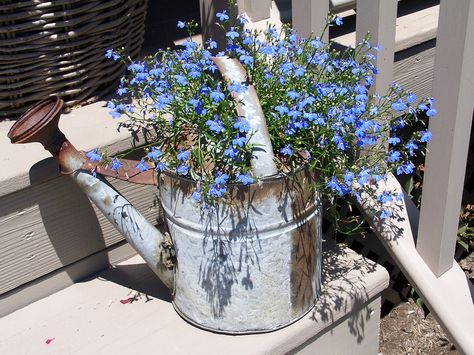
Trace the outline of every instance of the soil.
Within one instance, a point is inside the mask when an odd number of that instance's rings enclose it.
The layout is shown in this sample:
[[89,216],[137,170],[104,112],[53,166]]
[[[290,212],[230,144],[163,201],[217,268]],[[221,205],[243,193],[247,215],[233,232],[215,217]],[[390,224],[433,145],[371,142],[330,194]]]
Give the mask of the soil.
[[[425,310],[419,306],[410,298],[408,301],[397,306],[381,320],[379,340],[379,354],[387,355],[414,354],[430,354],[435,355],[456,354],[460,354],[450,340],[438,323],[430,312],[425,318]],[[468,256],[459,262],[469,279],[474,280],[474,251]]]

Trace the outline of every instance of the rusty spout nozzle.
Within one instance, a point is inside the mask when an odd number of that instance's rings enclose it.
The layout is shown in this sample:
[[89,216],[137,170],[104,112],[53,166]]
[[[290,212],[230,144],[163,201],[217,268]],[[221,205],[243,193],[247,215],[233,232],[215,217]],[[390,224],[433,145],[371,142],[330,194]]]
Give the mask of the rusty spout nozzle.
[[63,102],[59,97],[50,97],[40,102],[26,111],[15,123],[11,128],[8,135],[12,143],[23,143],[38,142],[42,144],[53,156],[57,156],[61,147],[67,140],[62,132],[59,130],[58,125]]
[[56,96],[52,96],[38,103],[26,111],[10,129],[8,136],[13,144],[20,143],[25,143],[38,142],[55,157],[59,164],[62,172],[68,174],[80,169],[89,170],[93,170],[103,175],[108,176],[135,183],[141,184],[156,185],[157,183],[153,169],[142,172],[136,168],[137,161],[122,159],[123,167],[116,171],[107,166],[99,166],[97,162],[92,162],[86,157],[84,153],[79,152],[68,140],[59,128],[58,125],[63,105],[63,100]]

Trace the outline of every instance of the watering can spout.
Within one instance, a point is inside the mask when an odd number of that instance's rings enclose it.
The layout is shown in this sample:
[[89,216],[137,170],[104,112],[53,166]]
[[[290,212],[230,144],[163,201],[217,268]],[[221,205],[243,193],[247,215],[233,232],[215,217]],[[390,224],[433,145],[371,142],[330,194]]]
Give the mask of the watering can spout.
[[149,171],[145,174],[139,174],[131,163],[129,172],[122,173],[99,167],[88,160],[84,153],[77,151],[60,130],[58,124],[63,101],[57,97],[52,97],[38,103],[23,114],[11,128],[8,135],[12,143],[22,143],[39,142],[56,158],[63,173],[71,174],[75,181],[115,227],[144,259],[150,267],[159,277],[166,286],[172,289],[174,281],[174,254],[171,239],[167,233],[163,234],[150,223],[119,193],[112,187],[99,175],[91,174],[91,168],[95,168],[96,172],[134,182],[149,184],[155,183],[153,171]]

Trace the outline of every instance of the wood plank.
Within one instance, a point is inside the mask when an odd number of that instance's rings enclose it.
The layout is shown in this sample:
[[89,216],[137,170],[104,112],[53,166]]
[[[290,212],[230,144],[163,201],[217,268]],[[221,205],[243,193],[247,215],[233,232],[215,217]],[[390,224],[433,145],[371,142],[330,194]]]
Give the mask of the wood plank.
[[[169,292],[138,256],[126,261],[88,281],[76,284],[47,298],[0,319],[0,353],[39,353],[43,352],[62,354],[74,353],[81,354],[125,354],[131,352],[145,352],[158,349],[159,354],[227,355],[236,354],[289,354],[296,350],[311,350],[310,343],[316,343],[312,350],[322,354],[342,353],[371,354],[377,350],[377,331],[380,308],[379,295],[388,285],[388,273],[384,268],[345,247],[328,241],[323,243],[323,286],[320,299],[309,313],[293,324],[280,330],[264,334],[235,336],[219,334],[202,330],[185,321],[176,313],[171,304]],[[130,304],[121,304],[120,300],[129,297],[130,289],[143,293],[137,301]],[[317,347],[319,339],[326,334],[332,335],[332,330],[341,325],[340,331]],[[56,338],[49,346],[45,344],[45,338]]]
[[394,74],[394,81],[403,87],[406,90],[413,91],[419,99],[433,96],[432,86],[435,51],[435,40],[432,40],[406,50],[395,55]]
[[135,255],[135,251],[127,242],[123,241],[103,250],[86,257],[66,266],[18,287],[10,291],[0,295],[0,318],[4,316],[63,289],[102,271]]
[[[0,294],[6,292],[112,245],[124,239],[98,210],[93,206],[75,183],[68,176],[61,176],[46,183],[40,184],[0,198],[0,268]],[[162,221],[161,211],[158,201],[158,189],[154,186],[139,186],[114,179],[114,186],[151,221],[157,223]]]
[[[397,18],[396,26],[395,47],[395,53],[404,50],[413,46],[436,38],[436,34],[438,21],[439,5],[436,5]],[[354,47],[356,43],[356,32],[350,32],[332,39],[341,45]]]
[[449,1],[442,0],[440,13],[435,63],[433,93],[437,101],[438,116],[430,121],[429,127],[433,134],[434,139],[428,143],[423,186],[422,202],[417,247],[418,251],[435,275],[439,277],[452,268],[453,262],[463,186],[471,128],[474,99],[474,21],[474,0]]

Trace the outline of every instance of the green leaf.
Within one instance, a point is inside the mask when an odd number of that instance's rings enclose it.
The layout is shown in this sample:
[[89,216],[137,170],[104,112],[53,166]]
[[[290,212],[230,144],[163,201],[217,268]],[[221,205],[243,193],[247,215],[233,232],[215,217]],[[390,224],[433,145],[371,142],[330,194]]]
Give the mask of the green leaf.
[[458,244],[464,249],[468,252],[469,251],[469,247],[467,243],[465,241],[459,240],[458,239]]
[[412,177],[411,176],[409,180],[405,183],[404,188],[408,195],[410,195],[411,198],[412,196],[411,191],[412,193],[414,186],[414,178]]

